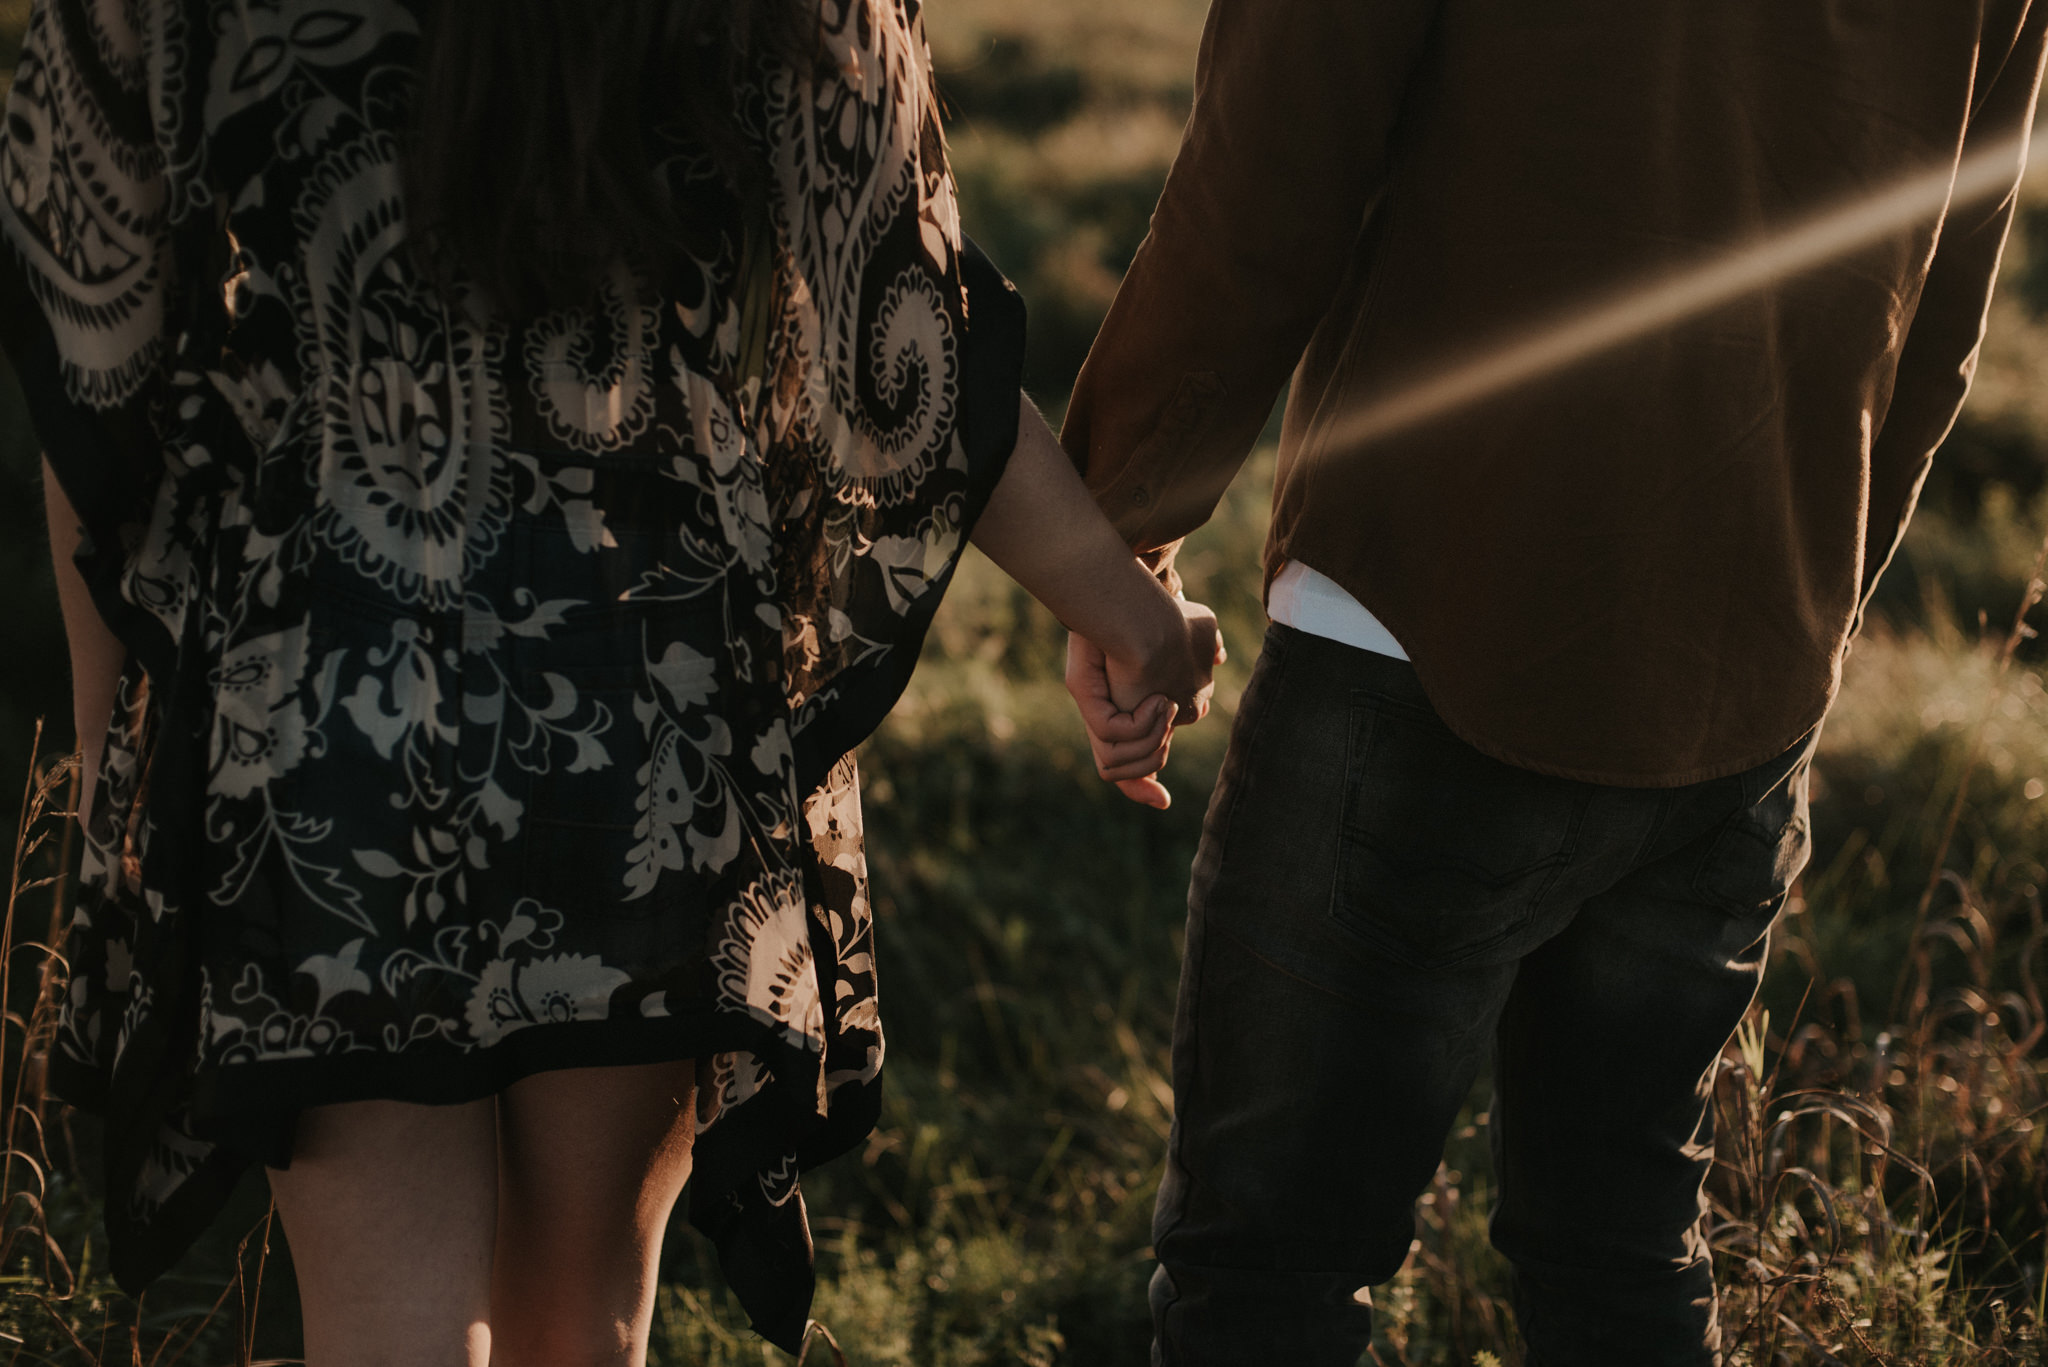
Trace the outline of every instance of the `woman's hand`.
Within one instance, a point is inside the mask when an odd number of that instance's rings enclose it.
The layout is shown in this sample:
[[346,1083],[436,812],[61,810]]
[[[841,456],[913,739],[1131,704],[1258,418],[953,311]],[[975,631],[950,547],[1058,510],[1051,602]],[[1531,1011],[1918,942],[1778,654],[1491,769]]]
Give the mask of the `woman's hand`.
[[1213,669],[1227,657],[1214,614],[1205,605],[1165,599],[1174,610],[1167,619],[1135,624],[1108,649],[1076,633],[1069,636],[1065,681],[1087,728],[1098,773],[1132,800],[1161,810],[1170,805],[1170,793],[1156,777],[1167,762],[1173,728],[1198,722],[1207,714],[1213,689]]
[[1169,795],[1153,776],[1164,764],[1173,725],[1192,723],[1207,712],[1213,667],[1222,657],[1214,616],[1207,608],[1173,598],[1114,531],[1036,409],[1020,395],[1019,441],[971,538],[977,547],[1056,615],[1071,630],[1067,680],[1089,730],[1099,772],[1135,801],[1164,809]]
[[1148,640],[1139,638],[1123,643],[1120,651],[1115,644],[1104,643],[1104,664],[1112,698],[1127,710],[1155,695],[1163,695],[1176,705],[1175,725],[1190,725],[1206,716],[1213,691],[1213,670],[1225,657],[1216,616],[1206,605],[1176,598],[1168,600],[1175,612],[1164,624],[1165,630]]

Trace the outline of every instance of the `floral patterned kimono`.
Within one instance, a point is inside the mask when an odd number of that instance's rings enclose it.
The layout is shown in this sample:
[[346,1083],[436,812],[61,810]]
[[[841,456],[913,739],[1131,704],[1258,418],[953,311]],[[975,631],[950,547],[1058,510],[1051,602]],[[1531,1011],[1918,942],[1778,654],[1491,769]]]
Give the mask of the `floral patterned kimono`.
[[763,1335],[792,1348],[805,1324],[813,1276],[797,1173],[858,1143],[875,1118],[882,1047],[856,773],[849,753],[899,695],[955,562],[1014,440],[1023,318],[1013,291],[961,238],[916,0],[824,0],[821,73],[766,74],[747,95],[743,120],[776,169],[772,228],[750,251],[738,208],[700,152],[676,142],[662,171],[685,218],[682,270],[663,294],[621,277],[599,307],[487,328],[430,289],[409,252],[399,153],[409,118],[422,0],[37,0],[0,142],[0,329],[89,542],[79,561],[101,611],[130,651],[95,810],[52,1079],[61,1096],[104,1114],[114,1268],[136,1290],[178,1259],[250,1162],[286,1163],[299,1108],[373,1096],[446,1104],[487,1096],[539,1069],[696,1058],[700,1131],[689,1208]]

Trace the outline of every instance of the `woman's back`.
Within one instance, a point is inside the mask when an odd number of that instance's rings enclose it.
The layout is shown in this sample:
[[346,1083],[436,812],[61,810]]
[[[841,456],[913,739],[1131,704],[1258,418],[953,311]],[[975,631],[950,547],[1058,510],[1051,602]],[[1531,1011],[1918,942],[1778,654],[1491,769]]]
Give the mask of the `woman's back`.
[[[678,223],[661,296],[615,272],[592,309],[546,313],[512,329],[477,326],[482,309],[450,308],[423,266],[406,210],[406,153],[414,115],[420,7],[388,0],[252,5],[157,0],[123,7],[50,7],[25,59],[3,170],[15,211],[6,226],[39,297],[49,300],[68,397],[102,411],[135,398],[169,366],[177,383],[204,382],[232,402],[249,451],[212,453],[268,496],[264,458],[318,448],[318,497],[338,510],[329,537],[398,603],[445,606],[458,597],[464,553],[455,525],[481,538],[504,513],[498,471],[474,468],[483,449],[592,461],[625,452],[646,459],[695,446],[705,409],[744,408],[760,447],[813,446],[829,477],[875,485],[883,495],[942,464],[954,423],[942,382],[954,372],[960,319],[957,217],[942,163],[930,167],[921,34],[897,8],[846,7],[824,33],[829,81],[785,69],[752,84],[742,122],[773,179],[774,239],[751,261],[743,204],[700,147],[672,140],[655,153]],[[708,383],[720,402],[690,392]]]
[[80,565],[135,662],[99,808],[69,1013],[54,1076],[130,1134],[109,1174],[134,1200],[115,1225],[117,1269],[133,1285],[164,1268],[213,1209],[206,1195],[250,1158],[282,1164],[297,1110],[354,1095],[484,1096],[537,1069],[694,1056],[704,1062],[694,1210],[730,1238],[785,1250],[733,1274],[759,1320],[787,1331],[802,1233],[794,1173],[866,1132],[880,1053],[851,745],[884,715],[1014,433],[1020,315],[963,250],[914,5],[827,5],[816,70],[767,63],[742,87],[738,122],[768,173],[758,208],[688,136],[661,144],[658,172],[679,247],[654,272],[612,269],[590,305],[494,324],[492,302],[449,283],[407,211],[423,7],[392,0],[37,5],[0,152],[7,246],[8,344],[95,549]]

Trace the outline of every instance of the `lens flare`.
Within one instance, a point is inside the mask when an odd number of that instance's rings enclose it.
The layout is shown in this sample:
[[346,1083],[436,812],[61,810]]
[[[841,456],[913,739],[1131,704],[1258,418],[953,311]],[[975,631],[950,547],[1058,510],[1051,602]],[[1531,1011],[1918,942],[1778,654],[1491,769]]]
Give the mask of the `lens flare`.
[[1537,326],[1428,373],[1334,420],[1323,444],[1330,451],[1350,450],[1698,315],[1771,284],[1825,264],[1923,222],[1940,218],[1949,207],[2013,192],[2025,164],[2029,135],[2022,133],[1940,167],[1914,175],[1688,269],[1620,292],[1606,301]]

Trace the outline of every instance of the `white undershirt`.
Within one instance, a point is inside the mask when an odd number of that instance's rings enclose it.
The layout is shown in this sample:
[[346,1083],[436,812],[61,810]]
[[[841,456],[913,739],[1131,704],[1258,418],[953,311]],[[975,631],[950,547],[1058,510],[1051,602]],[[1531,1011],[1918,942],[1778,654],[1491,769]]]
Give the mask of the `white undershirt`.
[[1267,608],[1269,617],[1296,630],[1404,661],[1410,659],[1397,640],[1371,612],[1333,581],[1299,561],[1289,561],[1283,567],[1269,589]]

